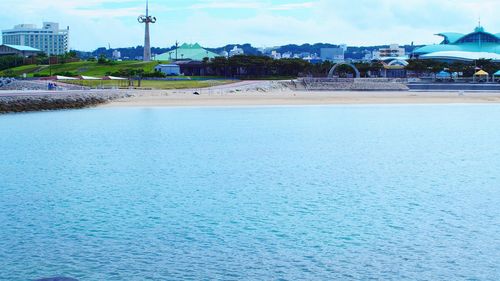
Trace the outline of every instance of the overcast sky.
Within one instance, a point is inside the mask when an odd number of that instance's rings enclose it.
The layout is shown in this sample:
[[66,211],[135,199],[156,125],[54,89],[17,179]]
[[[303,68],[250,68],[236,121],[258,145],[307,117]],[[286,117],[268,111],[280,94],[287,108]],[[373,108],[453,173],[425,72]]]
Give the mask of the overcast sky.
[[[231,43],[250,43],[255,46],[267,47],[292,43],[296,44],[321,42],[326,43],[356,45],[379,45],[393,43],[408,44],[412,42],[416,44],[439,43],[440,39],[432,34],[448,31],[466,33],[472,31],[477,24],[480,16],[482,24],[489,32],[500,33],[500,0],[337,0],[197,0],[150,0],[150,11],[159,19],[152,27],[152,45],[158,47],[169,47],[177,40],[181,42],[199,42],[202,46],[215,47]],[[110,44],[112,48],[143,45],[143,27],[137,21],[137,16],[144,13],[145,1],[125,0],[0,0],[0,29],[10,29],[14,24],[29,23],[40,25],[44,21],[58,22],[63,26],[70,26],[70,48],[80,50],[90,50]]]

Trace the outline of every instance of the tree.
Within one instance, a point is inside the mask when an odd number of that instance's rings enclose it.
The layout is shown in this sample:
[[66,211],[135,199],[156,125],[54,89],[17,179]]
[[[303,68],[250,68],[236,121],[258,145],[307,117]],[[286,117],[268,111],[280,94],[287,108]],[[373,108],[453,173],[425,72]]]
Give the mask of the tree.
[[108,59],[106,58],[104,54],[101,54],[98,59],[97,62],[99,64],[104,64],[108,63]]
[[[23,58],[19,56],[14,55],[11,55],[7,56],[1,56],[0,59],[0,70],[3,70],[18,66],[23,64]],[[13,76],[11,72],[9,76]]]
[[491,74],[495,73],[498,69],[498,64],[492,62],[492,60],[481,59],[476,61],[476,65],[482,69],[490,74]]
[[408,65],[404,68],[407,70],[412,71],[414,71],[418,77],[420,75],[427,70],[427,65],[421,60],[410,60]]
[[40,53],[36,56],[36,64],[39,65],[43,65],[48,64],[48,57],[46,53],[44,52]]
[[66,56],[69,58],[77,58],[77,52],[73,50],[72,50],[68,52],[67,51]]

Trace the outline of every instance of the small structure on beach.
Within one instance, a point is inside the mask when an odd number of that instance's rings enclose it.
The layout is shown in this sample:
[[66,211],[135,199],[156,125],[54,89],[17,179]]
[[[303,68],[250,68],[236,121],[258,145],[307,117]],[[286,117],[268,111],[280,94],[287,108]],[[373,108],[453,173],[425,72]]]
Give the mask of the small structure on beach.
[[81,75],[77,77],[80,80],[101,80],[103,79],[95,77],[89,76],[85,76]]
[[492,80],[493,82],[497,82],[497,78],[499,83],[500,81],[500,70],[499,70],[492,75]]
[[125,80],[129,80],[126,78],[111,76],[105,76],[101,79],[104,80],[123,80],[121,81]]
[[56,81],[61,80],[80,80],[77,78],[65,76],[57,75],[55,76],[53,76],[40,78],[40,80]]
[[436,74],[436,80],[444,81],[448,81],[453,79],[452,74],[444,70]]
[[489,78],[489,73],[483,70],[478,70],[473,76],[473,81],[476,82],[488,82]]

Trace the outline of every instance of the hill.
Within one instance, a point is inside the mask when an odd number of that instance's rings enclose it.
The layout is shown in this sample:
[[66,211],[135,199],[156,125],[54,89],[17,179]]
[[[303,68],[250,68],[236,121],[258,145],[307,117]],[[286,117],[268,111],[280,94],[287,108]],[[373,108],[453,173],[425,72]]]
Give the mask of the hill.
[[99,64],[96,62],[83,61],[81,62],[77,62],[53,65],[49,67],[48,65],[26,65],[5,70],[0,72],[0,76],[20,76],[26,73],[28,77],[33,77],[34,75],[45,76],[49,76],[51,72],[53,74],[70,74],[73,76],[81,75],[102,77],[110,73],[114,73],[123,70],[130,69],[143,70],[146,72],[152,72],[158,63],[157,61],[152,62],[132,61],[113,62],[108,64]]
[[[98,57],[101,55],[111,58],[114,50],[120,51],[122,58],[127,59],[137,59],[142,57],[144,48],[141,45],[136,47],[132,47],[109,49],[102,47],[90,52],[86,52],[76,51],[79,58],[86,59],[92,57]],[[302,45],[291,44],[269,48],[264,48],[269,52],[271,50],[275,50],[280,53],[290,52],[294,54],[306,53],[315,54],[313,53],[320,54],[321,48],[332,48],[339,47],[339,44],[321,43],[317,43],[313,44],[300,44]],[[387,48],[389,45],[382,45],[378,46],[348,46],[344,56],[348,59],[360,59],[364,57],[364,55],[380,48]],[[230,44],[220,47],[205,48],[210,51],[219,54],[223,51],[229,51],[235,47],[242,48],[247,55],[263,55],[260,49],[255,47],[248,43],[244,44]],[[175,49],[175,46],[162,48],[152,47],[152,54],[162,54]],[[421,46],[410,44],[412,45],[400,45],[405,49],[407,53],[411,53],[416,48]]]

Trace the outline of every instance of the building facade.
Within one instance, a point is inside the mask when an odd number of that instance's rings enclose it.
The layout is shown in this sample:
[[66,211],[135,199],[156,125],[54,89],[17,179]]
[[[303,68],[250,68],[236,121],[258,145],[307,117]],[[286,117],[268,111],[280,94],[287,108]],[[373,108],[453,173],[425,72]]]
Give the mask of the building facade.
[[180,75],[180,66],[176,64],[160,64],[155,67],[155,71],[161,72],[166,75],[169,76],[176,76]]
[[35,56],[41,52],[40,50],[30,47],[26,46],[10,45],[9,45],[4,44],[0,45],[0,56],[11,55],[15,55],[25,57]]
[[207,50],[202,47],[197,43],[191,44],[184,43],[178,48],[163,54],[156,56],[155,60],[160,61],[172,61],[185,60],[202,61],[206,58],[211,59],[221,56],[220,55]]
[[454,61],[472,61],[480,59],[489,59],[495,61],[500,61],[500,33],[495,34],[487,32],[485,30],[482,26],[478,26],[472,33],[466,34],[449,32],[436,34],[443,38],[442,42],[439,44],[425,46],[414,51],[413,56],[420,59],[433,59],[453,62]]
[[230,49],[229,56],[231,57],[239,55],[244,55],[244,51],[243,49],[236,46],[234,46],[234,47],[231,51]]
[[112,57],[113,60],[120,60],[121,58],[121,52],[118,50],[113,50]]
[[384,58],[388,58],[405,57],[406,53],[404,48],[401,47],[397,44],[392,44],[387,48],[381,48],[377,51],[374,51],[372,55],[372,59],[375,60],[383,59]]
[[330,61],[335,62],[344,61],[345,58],[344,53],[344,48],[340,47],[338,48],[321,48],[320,51],[320,58],[324,61]]
[[54,55],[62,55],[69,51],[69,27],[66,29],[59,29],[59,23],[44,22],[42,28],[38,28],[36,25],[26,24],[17,25],[12,29],[2,31],[2,36],[3,44],[23,46],[26,46],[41,50],[47,54]]

